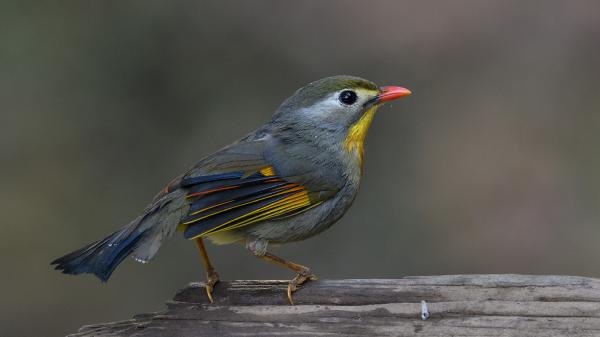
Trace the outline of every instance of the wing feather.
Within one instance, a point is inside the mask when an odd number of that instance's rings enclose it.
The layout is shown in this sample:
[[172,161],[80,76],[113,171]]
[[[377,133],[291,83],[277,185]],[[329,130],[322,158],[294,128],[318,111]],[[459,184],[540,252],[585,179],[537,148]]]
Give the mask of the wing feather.
[[296,214],[319,204],[319,200],[311,200],[312,194],[298,182],[291,182],[277,176],[275,169],[271,165],[257,170],[254,174],[248,175],[243,172],[231,172],[214,175],[209,175],[183,179],[180,185],[188,190],[187,197],[190,203],[190,209],[188,215],[182,220],[180,225],[184,231],[184,236],[189,239],[234,229],[272,219],[278,219]]

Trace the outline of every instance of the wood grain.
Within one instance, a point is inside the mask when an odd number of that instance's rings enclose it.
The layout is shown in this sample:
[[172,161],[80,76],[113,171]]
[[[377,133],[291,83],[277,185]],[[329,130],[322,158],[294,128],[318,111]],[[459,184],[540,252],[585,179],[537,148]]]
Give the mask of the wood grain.
[[[522,336],[600,336],[600,279],[568,276],[483,275],[412,276],[399,279],[369,279],[323,280],[309,283],[296,292],[294,298],[296,305],[288,305],[285,293],[287,281],[243,281],[221,282],[215,288],[215,304],[208,304],[202,283],[192,283],[177,293],[164,312],[137,315],[129,320],[81,327],[79,332],[70,336],[86,337],[97,336],[183,337],[200,336]],[[421,303],[427,301],[430,316],[428,320],[421,320]]]

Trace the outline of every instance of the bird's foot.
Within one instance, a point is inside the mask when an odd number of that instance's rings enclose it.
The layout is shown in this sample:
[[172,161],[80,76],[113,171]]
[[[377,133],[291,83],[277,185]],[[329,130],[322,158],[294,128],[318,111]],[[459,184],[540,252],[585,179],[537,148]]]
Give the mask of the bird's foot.
[[205,287],[208,298],[210,302],[210,303],[214,303],[213,297],[212,294],[214,287],[217,282],[219,282],[219,277],[218,273],[213,270],[208,272],[207,273],[207,279]]
[[301,285],[308,281],[313,281],[319,279],[310,271],[309,267],[301,271],[289,282],[287,292],[288,300],[290,305],[294,305],[292,294],[299,288],[297,287]]

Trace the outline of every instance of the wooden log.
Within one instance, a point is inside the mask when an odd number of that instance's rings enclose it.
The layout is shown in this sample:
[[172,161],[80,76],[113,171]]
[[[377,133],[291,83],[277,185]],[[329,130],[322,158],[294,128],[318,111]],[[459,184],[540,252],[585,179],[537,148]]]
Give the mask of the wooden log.
[[[112,336],[168,337],[214,336],[517,336],[521,337],[584,336],[600,336],[600,279],[568,276],[487,275],[411,276],[400,279],[369,279],[325,280],[310,282],[297,291],[294,296],[296,305],[291,306],[287,303],[286,292],[287,281],[242,281],[220,282],[214,291],[215,304],[208,303],[202,283],[192,283],[177,293],[164,312],[142,314],[125,321],[85,326],[71,337]],[[425,301],[429,316],[427,320],[422,319],[422,301]]]

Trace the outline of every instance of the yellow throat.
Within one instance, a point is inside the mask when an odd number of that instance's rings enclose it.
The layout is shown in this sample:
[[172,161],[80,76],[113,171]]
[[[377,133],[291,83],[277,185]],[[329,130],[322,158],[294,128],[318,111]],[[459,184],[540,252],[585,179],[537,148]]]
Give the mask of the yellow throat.
[[356,154],[360,164],[362,170],[363,163],[364,149],[364,141],[368,132],[368,130],[371,124],[376,111],[378,107],[377,104],[365,112],[358,122],[351,126],[345,140],[344,145],[347,152]]

